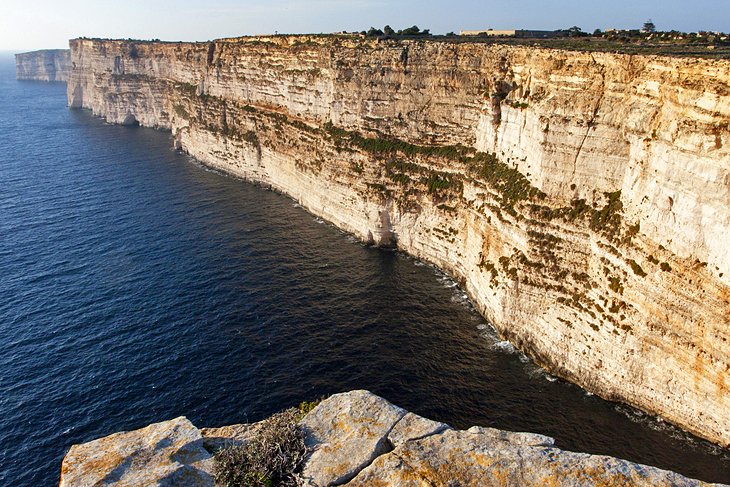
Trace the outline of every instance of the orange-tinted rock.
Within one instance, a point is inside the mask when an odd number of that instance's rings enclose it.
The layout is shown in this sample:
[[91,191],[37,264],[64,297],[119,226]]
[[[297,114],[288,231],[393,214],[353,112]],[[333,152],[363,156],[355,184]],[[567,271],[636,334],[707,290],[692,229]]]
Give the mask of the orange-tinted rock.
[[[553,446],[553,439],[539,434],[512,432],[491,428],[473,427],[465,431],[454,430],[445,425],[410,413],[367,391],[358,390],[334,395],[321,403],[300,422],[309,451],[300,478],[304,486],[321,487],[337,485],[372,486],[579,487],[697,487],[709,485],[671,472],[611,457],[563,451]],[[63,461],[61,487],[112,486],[214,486],[211,474],[214,461],[203,447],[203,436],[186,418],[179,418],[130,432],[119,433],[71,448]],[[228,444],[239,444],[248,440],[257,428],[257,424],[204,429],[207,438]]]
[[499,436],[450,430],[439,434],[405,443],[395,450],[380,457],[351,481],[349,486],[446,486],[503,487],[508,486],[533,487],[576,487],[580,486],[603,487],[694,487],[708,484],[686,478],[678,474],[610,457],[569,452],[547,446],[525,444],[526,434],[503,432]]
[[60,487],[88,487],[101,485],[120,486],[172,486],[213,487],[214,483],[212,475],[213,461],[211,456],[203,447],[203,439],[198,429],[183,416],[175,419],[151,425],[138,430],[118,433],[86,443],[72,446],[62,462]]
[[406,411],[367,391],[353,391],[346,393],[333,395],[321,403],[301,421],[305,436],[306,445],[310,449],[302,475],[305,485],[318,486],[341,484],[349,480],[377,457],[390,449],[387,436],[397,422],[405,415]]

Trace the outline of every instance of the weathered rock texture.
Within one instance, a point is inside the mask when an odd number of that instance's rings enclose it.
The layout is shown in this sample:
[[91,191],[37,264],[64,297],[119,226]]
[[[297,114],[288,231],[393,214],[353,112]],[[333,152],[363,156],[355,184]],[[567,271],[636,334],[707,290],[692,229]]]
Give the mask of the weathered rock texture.
[[457,279],[500,333],[552,372],[605,398],[630,403],[716,442],[730,446],[730,65],[729,61],[572,52],[525,47],[427,41],[379,42],[344,36],[233,38],[206,43],[152,43],[92,40],[71,40],[73,66],[68,85],[69,106],[88,108],[112,122],[171,129],[175,146],[211,166],[286,193],[310,211],[373,244],[394,246],[435,264]]
[[67,81],[71,66],[70,61],[70,50],[66,49],[58,49],[54,50],[41,50],[18,54],[15,55],[16,67],[16,79],[21,80],[26,80],[47,81],[51,82],[58,81]]
[[[408,412],[365,390],[334,395],[320,404],[300,422],[308,450],[300,483],[314,487],[336,485],[369,486],[537,486],[651,486],[682,487],[709,485],[671,472],[610,457],[569,452],[554,447],[554,440],[546,436],[475,427],[462,432]],[[205,475],[194,476],[189,484],[179,480],[182,470],[179,459],[181,450],[186,452],[187,466],[193,460],[206,465],[199,473],[211,468],[209,454],[199,452],[200,435],[183,417],[133,432],[117,434],[81,445],[73,446],[64,460],[61,485],[65,487],[100,485],[186,485],[213,486],[213,478]],[[201,430],[204,436],[211,433],[217,441],[229,439],[229,444],[239,444],[248,433],[256,430],[257,424]],[[144,446],[144,461],[139,460],[140,444],[155,445],[154,454],[148,454],[149,448]],[[108,474],[109,466],[116,466],[114,472],[121,472],[115,478]],[[180,435],[178,431],[183,422],[186,435]],[[177,476],[173,478],[169,473],[171,466]]]
[[388,435],[404,416],[406,411],[391,404],[385,400],[366,391],[355,391],[350,393],[338,395],[322,403],[303,419],[302,424],[306,437],[306,446],[311,450],[304,468],[302,476],[306,485],[340,485],[350,480],[361,470],[390,449]]
[[150,486],[155,485],[166,486],[205,486],[213,484],[213,461],[209,452],[204,449],[201,432],[184,417],[158,423],[136,431],[118,433],[80,445],[73,445],[62,462],[60,487],[80,487],[104,485],[135,486]]

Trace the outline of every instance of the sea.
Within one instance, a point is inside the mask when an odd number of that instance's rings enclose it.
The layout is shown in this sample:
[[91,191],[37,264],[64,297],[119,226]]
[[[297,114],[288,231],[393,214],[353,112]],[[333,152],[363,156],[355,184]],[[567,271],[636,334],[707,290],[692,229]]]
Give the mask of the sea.
[[630,407],[605,401],[546,373],[495,333],[454,281],[435,268],[401,253],[369,247],[298,206],[291,198],[213,171],[173,148],[169,131],[110,125],[85,110],[68,110],[63,83],[15,81],[12,55],[0,54],[0,486],[50,486],[58,484],[62,459],[71,445],[184,415],[200,428],[257,421],[282,409],[344,391],[364,388],[418,414],[462,428],[477,425],[549,435],[564,449],[617,456],[705,480],[730,482],[730,453]]

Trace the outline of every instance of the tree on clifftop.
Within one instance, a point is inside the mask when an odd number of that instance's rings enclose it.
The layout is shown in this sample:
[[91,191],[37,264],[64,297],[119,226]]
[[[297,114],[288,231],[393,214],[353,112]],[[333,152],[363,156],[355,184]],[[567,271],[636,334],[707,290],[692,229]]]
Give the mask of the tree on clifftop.
[[371,27],[367,32],[367,34],[365,34],[369,37],[375,37],[384,35],[382,30]]
[[643,33],[653,33],[656,31],[656,27],[654,23],[653,23],[651,19],[648,19],[643,25],[642,29],[641,29]]
[[398,32],[399,35],[417,35],[422,34],[422,33],[418,26],[414,25],[414,26],[404,29],[403,30]]
[[567,32],[568,37],[577,37],[586,36],[587,34],[583,32],[581,28],[577,26],[573,26],[565,30],[566,34]]

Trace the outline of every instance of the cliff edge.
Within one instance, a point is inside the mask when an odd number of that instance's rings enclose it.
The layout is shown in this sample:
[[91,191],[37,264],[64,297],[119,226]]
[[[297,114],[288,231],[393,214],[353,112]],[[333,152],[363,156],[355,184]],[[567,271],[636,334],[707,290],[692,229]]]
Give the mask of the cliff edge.
[[456,279],[499,332],[549,371],[607,399],[625,402],[660,416],[714,442],[730,446],[730,61],[567,51],[520,46],[432,41],[379,41],[347,36],[279,36],[230,39],[201,43],[174,43],[72,39],[68,105],[90,109],[110,122],[171,129],[175,146],[213,167],[288,194],[308,210],[372,244],[395,247],[434,264]]
[[[565,451],[555,447],[553,439],[542,435],[478,427],[462,431],[408,412],[367,391],[353,391],[334,395],[319,404],[298,423],[306,446],[302,468],[296,475],[299,485],[318,487],[337,485],[360,486],[416,486],[429,485],[498,486],[586,486],[611,485],[693,487],[714,485],[690,479],[675,473],[610,457]],[[75,487],[95,485],[164,485],[213,486],[216,467],[213,455],[219,449],[251,441],[265,422],[216,428],[199,429],[182,417],[134,431],[120,433],[72,447],[63,461],[60,487]],[[266,479],[259,478],[262,486]]]
[[41,50],[15,54],[16,70],[16,79],[21,80],[29,80],[53,82],[63,82],[67,81],[71,67],[69,49],[57,49],[53,50]]

